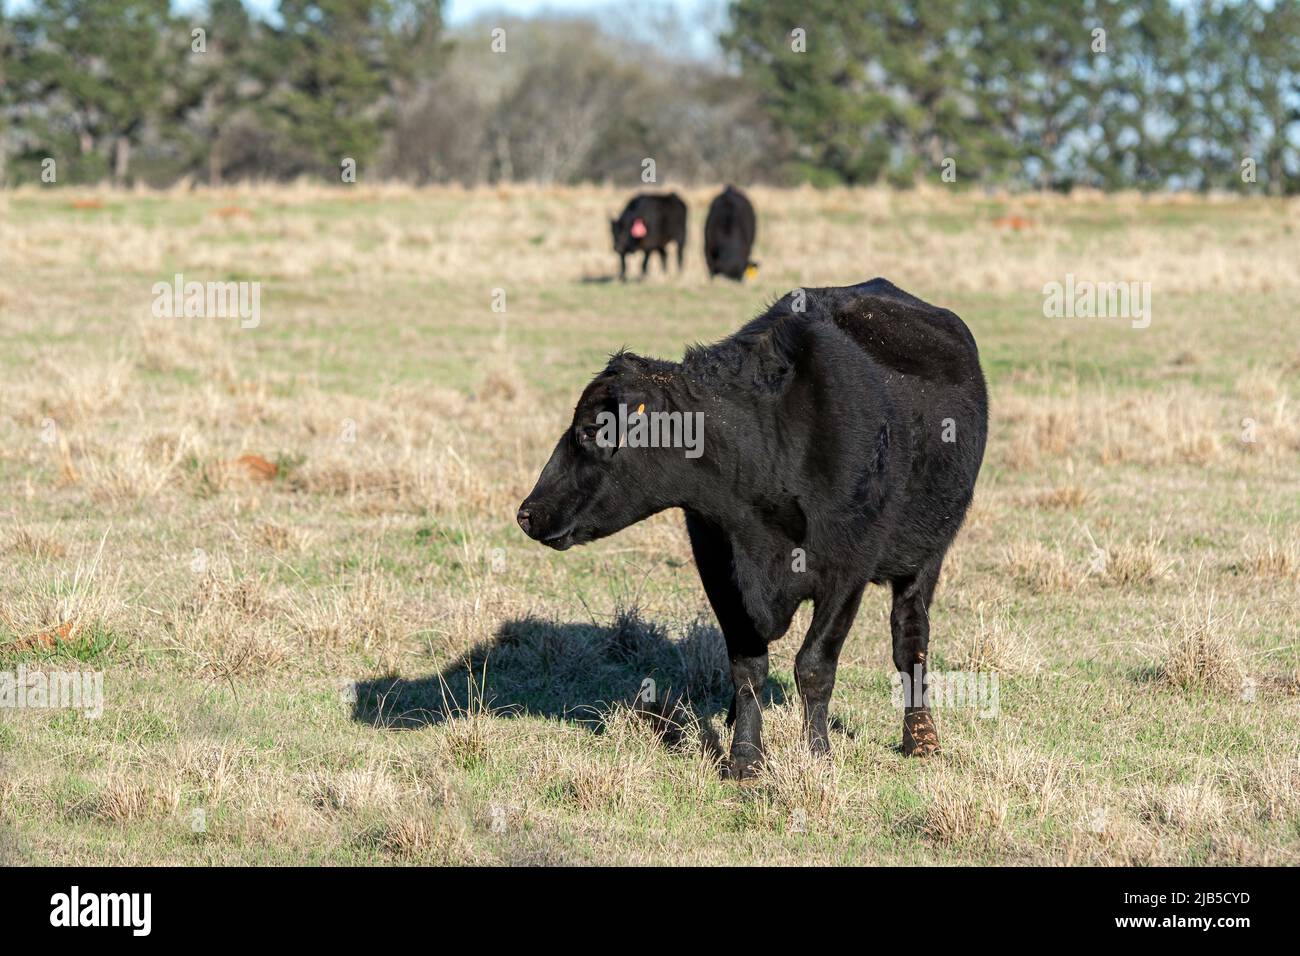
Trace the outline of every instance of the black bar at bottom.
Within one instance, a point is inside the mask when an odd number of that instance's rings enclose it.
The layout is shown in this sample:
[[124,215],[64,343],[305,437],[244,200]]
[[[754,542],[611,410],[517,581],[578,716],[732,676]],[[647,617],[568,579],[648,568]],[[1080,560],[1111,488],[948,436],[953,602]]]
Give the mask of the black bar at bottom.
[[0,912],[6,944],[34,936],[195,941],[208,946],[249,940],[375,944],[379,934],[472,933],[495,946],[514,935],[528,945],[601,944],[591,938],[600,926],[605,946],[643,934],[648,942],[702,920],[734,933],[738,911],[752,913],[751,930],[816,914],[828,921],[822,932],[873,933],[872,927],[911,927],[924,941],[970,940],[972,932],[999,926],[1017,936],[1026,931],[1067,939],[1200,938],[1228,944],[1258,929],[1280,931],[1294,871],[1271,869],[1057,869],[1035,868],[961,869],[565,869],[556,871],[485,869],[14,869],[0,870]]

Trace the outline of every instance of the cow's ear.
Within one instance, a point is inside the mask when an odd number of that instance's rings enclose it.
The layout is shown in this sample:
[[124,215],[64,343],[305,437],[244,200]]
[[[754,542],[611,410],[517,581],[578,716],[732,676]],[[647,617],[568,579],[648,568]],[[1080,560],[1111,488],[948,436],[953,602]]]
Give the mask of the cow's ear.
[[642,357],[632,352],[623,349],[611,355],[606,370],[616,374],[620,372],[644,372],[648,366],[647,361]]
[[636,415],[668,410],[666,397],[652,384],[640,382],[622,387],[614,395],[615,408],[619,403],[625,407],[629,421]]
[[615,397],[615,403],[625,406],[628,417],[635,415],[663,409],[663,397],[655,394],[652,389],[640,387],[630,387],[619,390]]

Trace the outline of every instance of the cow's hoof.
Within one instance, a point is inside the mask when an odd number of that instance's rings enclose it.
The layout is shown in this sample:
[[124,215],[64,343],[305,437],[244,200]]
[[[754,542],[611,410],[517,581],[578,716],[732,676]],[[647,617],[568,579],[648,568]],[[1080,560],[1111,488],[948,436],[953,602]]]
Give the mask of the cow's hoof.
[[828,738],[824,733],[820,734],[811,734],[806,737],[807,745],[811,753],[817,756],[822,757],[829,755],[831,750]]
[[723,768],[722,775],[724,779],[736,782],[754,781],[762,771],[762,760],[753,760],[743,763],[730,760]]
[[905,716],[903,724],[903,740],[902,751],[904,756],[926,757],[938,753],[940,749],[938,734],[930,714],[925,711],[918,711]]

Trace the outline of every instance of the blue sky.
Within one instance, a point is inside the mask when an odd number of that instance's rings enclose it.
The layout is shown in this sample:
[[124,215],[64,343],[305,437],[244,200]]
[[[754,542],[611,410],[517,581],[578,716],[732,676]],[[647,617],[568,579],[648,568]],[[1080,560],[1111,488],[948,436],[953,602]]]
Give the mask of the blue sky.
[[[448,24],[454,28],[495,13],[526,17],[549,13],[588,16],[608,26],[613,33],[634,35],[672,48],[676,51],[711,58],[719,53],[715,38],[725,22],[728,0],[656,0],[646,3],[630,4],[616,0],[447,0],[443,10]],[[253,2],[271,3],[275,0],[253,0]]]
[[[531,16],[541,13],[591,14],[599,17],[620,6],[615,0],[447,0],[444,9],[448,22],[456,26],[470,21],[482,14],[501,12],[518,16]],[[656,0],[655,7],[672,9],[686,24],[699,23],[701,19],[711,19],[725,10],[726,0]],[[264,15],[274,10],[277,0],[243,0],[248,8]],[[173,0],[173,8],[182,10],[202,6],[202,0]],[[24,0],[0,0],[0,9],[17,10],[27,5]]]
[[[614,33],[632,33],[640,38],[672,46],[675,50],[701,57],[712,57],[718,54],[716,36],[725,21],[728,0],[656,0],[652,3],[632,5],[616,0],[445,0],[444,11],[447,23],[454,28],[495,13],[526,17],[549,13],[587,16],[611,27]],[[265,17],[274,11],[278,0],[243,0],[247,8]],[[201,7],[204,0],[172,0],[174,9],[182,11]],[[24,0],[0,0],[0,4],[15,9],[23,6]]]
[[[447,22],[453,29],[495,13],[524,17],[548,13],[564,15],[585,15],[599,22],[613,33],[651,42],[667,53],[711,59],[721,55],[715,39],[726,21],[728,0],[662,0],[633,4],[618,0],[445,0],[444,13]],[[272,16],[278,0],[242,0],[249,10],[264,17]],[[172,0],[173,9],[181,13],[203,7],[205,0]],[[17,11],[29,5],[29,0],[0,0],[0,10]]]
[[[608,0],[449,0],[444,8],[449,23],[455,25],[465,23],[484,13],[503,12],[520,16],[530,16],[546,12],[581,13],[599,13],[613,6]],[[657,0],[656,5],[676,8],[679,12],[688,13],[701,4],[695,0]],[[264,13],[274,9],[277,0],[244,0],[247,7]],[[176,6],[181,7],[189,5],[181,1]]]
[[[530,16],[545,12],[588,13],[599,15],[614,5],[607,0],[449,0],[444,9],[449,23],[454,25],[470,21],[480,14],[502,11],[519,16]],[[655,6],[674,8],[688,23],[696,9],[704,5],[694,0],[656,0]],[[256,0],[264,3],[272,0]]]

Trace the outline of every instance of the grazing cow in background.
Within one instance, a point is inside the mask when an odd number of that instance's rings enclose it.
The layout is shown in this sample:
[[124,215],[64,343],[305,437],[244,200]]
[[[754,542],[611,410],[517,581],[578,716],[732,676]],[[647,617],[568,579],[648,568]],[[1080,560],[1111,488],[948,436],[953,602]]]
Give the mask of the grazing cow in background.
[[925,696],[930,606],[944,557],[970,505],[987,435],[987,395],[975,340],[959,317],[877,279],[852,287],[796,290],[719,344],[689,348],[679,364],[619,352],[584,390],[569,425],[516,518],[527,535],[559,551],[606,536],[667,508],[683,508],[697,568],[726,640],[734,687],[729,775],[744,778],[761,760],[761,696],[768,673],[768,645],[786,632],[801,601],[814,601],[812,623],[794,662],[808,744],[819,752],[828,750],[828,709],[840,652],[868,582],[891,586],[893,661],[904,678],[903,753],[924,756],[938,750],[938,736]]
[[744,194],[729,184],[711,203],[708,211],[704,233],[705,258],[710,277],[720,274],[737,281],[756,274],[757,266],[750,258],[756,234],[756,220],[753,206]]
[[667,246],[670,241],[677,244],[677,261],[679,273],[682,269],[683,247],[685,242],[687,207],[676,193],[665,195],[638,194],[629,202],[619,217],[611,221],[615,251],[620,255],[620,281],[626,280],[626,255],[638,251],[644,252],[641,270],[642,276],[646,276],[650,254],[655,251],[659,254],[664,271],[668,271]]

